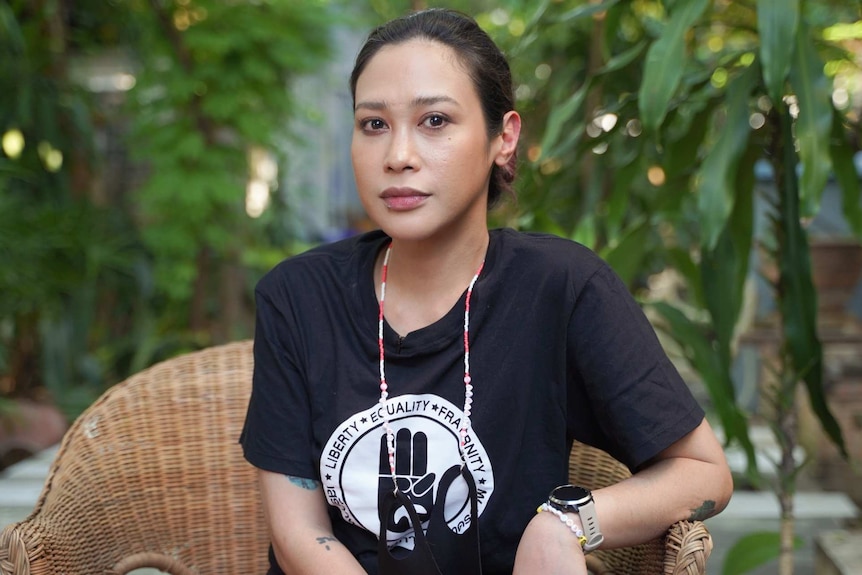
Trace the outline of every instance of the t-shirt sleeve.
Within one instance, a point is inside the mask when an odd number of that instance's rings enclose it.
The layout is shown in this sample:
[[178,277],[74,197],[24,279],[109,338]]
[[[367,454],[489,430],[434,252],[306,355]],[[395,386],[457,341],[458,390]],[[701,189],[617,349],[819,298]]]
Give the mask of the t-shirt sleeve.
[[591,418],[598,427],[591,443],[605,450],[634,470],[694,429],[702,421],[704,413],[662,347],[651,324],[622,281],[607,265],[602,265],[583,285],[576,295],[576,304],[568,327],[568,348],[569,362],[574,364],[581,391],[587,395]]
[[245,458],[253,465],[264,470],[314,479],[320,474],[313,462],[310,399],[301,361],[302,355],[294,327],[296,323],[285,295],[278,295],[276,304],[273,297],[264,292],[259,285],[255,292],[256,312],[252,390],[245,422],[240,439]]

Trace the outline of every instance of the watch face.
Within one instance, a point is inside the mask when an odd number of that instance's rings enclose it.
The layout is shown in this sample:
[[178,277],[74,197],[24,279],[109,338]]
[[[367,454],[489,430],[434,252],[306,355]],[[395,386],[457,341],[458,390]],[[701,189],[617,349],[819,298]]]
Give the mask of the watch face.
[[581,504],[591,497],[591,492],[582,487],[571,485],[566,485],[554,489],[550,499],[554,502],[563,505]]

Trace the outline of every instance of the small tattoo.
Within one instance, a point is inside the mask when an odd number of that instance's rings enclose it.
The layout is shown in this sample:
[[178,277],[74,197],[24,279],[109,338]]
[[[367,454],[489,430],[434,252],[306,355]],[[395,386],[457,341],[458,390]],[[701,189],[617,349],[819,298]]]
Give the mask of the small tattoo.
[[326,550],[330,550],[330,546],[328,544],[329,542],[333,542],[337,540],[336,539],[332,537],[324,536],[326,537],[318,537],[317,540],[318,543],[325,546]]
[[692,510],[692,513],[689,519],[691,521],[701,521],[713,516],[715,511],[715,502],[710,500],[706,500],[699,508]]
[[292,476],[286,475],[287,479],[293,484],[307,490],[313,490],[317,488],[320,484],[316,481],[311,479]]

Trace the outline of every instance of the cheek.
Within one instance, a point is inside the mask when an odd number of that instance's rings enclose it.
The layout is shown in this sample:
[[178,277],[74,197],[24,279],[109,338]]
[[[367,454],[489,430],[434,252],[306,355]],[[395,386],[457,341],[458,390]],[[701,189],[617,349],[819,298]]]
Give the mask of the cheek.
[[480,135],[471,134],[467,137],[459,138],[448,138],[437,145],[435,149],[429,152],[437,163],[455,169],[463,169],[470,173],[479,173],[488,161],[488,142]]
[[453,166],[463,163],[469,162],[472,151],[463,138],[451,137],[443,139],[430,140],[426,142],[421,151],[421,156],[426,165],[431,166]]
[[365,179],[371,168],[369,163],[371,160],[367,146],[363,146],[355,144],[351,145],[351,160],[354,173],[357,183]]

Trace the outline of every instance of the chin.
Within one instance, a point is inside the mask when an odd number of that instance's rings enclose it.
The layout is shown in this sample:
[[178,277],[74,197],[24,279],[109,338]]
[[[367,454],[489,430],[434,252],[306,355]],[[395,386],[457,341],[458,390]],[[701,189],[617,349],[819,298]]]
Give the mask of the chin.
[[432,239],[436,236],[432,231],[421,226],[410,225],[386,224],[379,226],[392,240],[407,242],[419,242]]

